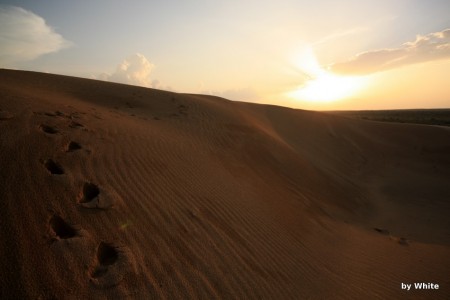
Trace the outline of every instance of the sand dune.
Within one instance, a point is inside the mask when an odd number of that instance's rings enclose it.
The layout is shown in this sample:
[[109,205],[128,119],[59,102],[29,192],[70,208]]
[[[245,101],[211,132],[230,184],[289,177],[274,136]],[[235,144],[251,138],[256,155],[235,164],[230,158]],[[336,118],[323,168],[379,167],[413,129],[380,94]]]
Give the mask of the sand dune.
[[[210,96],[181,94],[84,79],[22,71],[0,70],[0,299],[217,299],[448,299],[450,291],[450,130],[446,127],[385,123],[356,120],[330,114],[263,105],[234,102]],[[439,283],[439,290],[401,290],[401,283]]]

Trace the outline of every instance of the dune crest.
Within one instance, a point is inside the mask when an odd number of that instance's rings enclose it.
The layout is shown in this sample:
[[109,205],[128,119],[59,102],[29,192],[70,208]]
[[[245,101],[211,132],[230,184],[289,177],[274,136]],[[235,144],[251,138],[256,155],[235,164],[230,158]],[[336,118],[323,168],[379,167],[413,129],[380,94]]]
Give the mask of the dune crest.
[[[445,299],[450,293],[450,186],[450,130],[444,127],[373,122],[351,119],[331,114],[230,101],[212,96],[181,94],[72,77],[21,71],[0,70],[0,244],[0,298],[47,299],[52,298],[205,299],[224,298],[247,299],[422,299]],[[402,283],[424,282],[440,284],[437,290],[402,290]]]

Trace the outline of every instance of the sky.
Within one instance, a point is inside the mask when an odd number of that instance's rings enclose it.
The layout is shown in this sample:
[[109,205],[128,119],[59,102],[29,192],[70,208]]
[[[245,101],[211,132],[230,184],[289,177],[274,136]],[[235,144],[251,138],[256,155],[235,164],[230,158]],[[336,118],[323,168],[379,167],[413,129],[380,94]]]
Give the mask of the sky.
[[278,105],[304,109],[323,110],[428,108],[450,108],[450,0],[343,0],[339,1],[323,0],[306,1],[298,0],[221,1],[211,0],[152,1],[148,0],[123,1],[109,0],[76,1],[42,0],[38,1],[0,1],[0,67],[68,75],[130,84],[179,92],[210,94],[234,100]]

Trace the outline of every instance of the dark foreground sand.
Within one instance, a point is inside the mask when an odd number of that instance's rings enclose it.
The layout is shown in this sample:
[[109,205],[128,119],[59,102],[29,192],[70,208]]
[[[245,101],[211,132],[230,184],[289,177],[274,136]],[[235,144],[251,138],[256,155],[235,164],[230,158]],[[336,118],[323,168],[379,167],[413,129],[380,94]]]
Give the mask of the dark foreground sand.
[[[395,124],[357,120],[329,114],[262,105],[233,102],[211,96],[179,94],[84,79],[20,71],[0,70],[0,299],[7,299],[208,299],[223,298],[248,299],[449,299],[450,288],[450,128],[435,126]],[[439,283],[439,290],[401,290],[401,283]]]

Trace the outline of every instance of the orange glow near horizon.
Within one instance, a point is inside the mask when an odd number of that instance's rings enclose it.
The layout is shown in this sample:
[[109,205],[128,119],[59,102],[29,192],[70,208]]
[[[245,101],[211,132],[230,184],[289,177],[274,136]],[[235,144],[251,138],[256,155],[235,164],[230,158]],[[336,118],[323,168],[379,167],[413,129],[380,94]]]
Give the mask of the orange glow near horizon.
[[305,47],[295,60],[294,62],[295,66],[306,78],[304,83],[294,90],[286,93],[287,96],[298,101],[321,104],[325,103],[329,103],[355,96],[355,94],[363,89],[367,84],[367,78],[363,76],[340,76],[330,72],[321,67],[318,62],[315,55],[310,47]]

